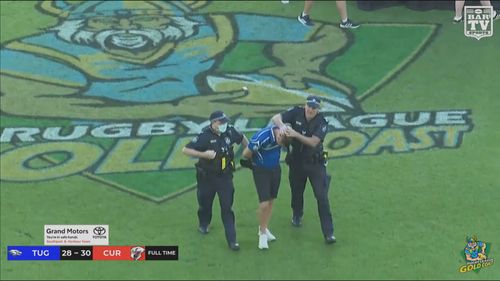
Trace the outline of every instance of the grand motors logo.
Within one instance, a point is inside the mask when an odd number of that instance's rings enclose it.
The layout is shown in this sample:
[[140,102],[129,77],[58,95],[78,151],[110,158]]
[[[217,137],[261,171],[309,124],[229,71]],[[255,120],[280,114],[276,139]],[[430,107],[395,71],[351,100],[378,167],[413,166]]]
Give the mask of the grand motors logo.
[[[363,101],[375,94],[414,61],[432,39],[439,26],[431,24],[363,24],[363,35],[408,37],[403,47],[385,42],[372,43],[402,59],[386,61],[381,57],[372,58],[365,75],[346,75],[350,69],[356,69],[355,60],[365,54],[363,48],[354,43],[354,34],[324,22],[309,28],[297,24],[296,19],[272,15],[203,12],[210,4],[205,1],[93,1],[89,2],[41,1],[37,7],[44,14],[57,17],[59,23],[39,33],[4,43],[0,51],[2,62],[0,73],[2,123],[0,138],[1,181],[13,184],[61,179],[73,175],[79,175],[156,202],[161,202],[194,188],[193,160],[182,155],[181,148],[208,123],[207,118],[211,110],[222,109],[229,115],[238,129],[249,134],[268,124],[270,116],[291,106],[302,105],[307,95],[314,94],[325,98],[323,110],[330,125],[325,143],[331,158],[388,153],[405,153],[440,148],[459,148],[465,135],[472,130],[471,111],[467,109],[447,109],[432,111],[366,113],[362,108]],[[250,56],[254,59],[243,63],[240,58]],[[272,26],[276,28],[261,30],[259,26]]]

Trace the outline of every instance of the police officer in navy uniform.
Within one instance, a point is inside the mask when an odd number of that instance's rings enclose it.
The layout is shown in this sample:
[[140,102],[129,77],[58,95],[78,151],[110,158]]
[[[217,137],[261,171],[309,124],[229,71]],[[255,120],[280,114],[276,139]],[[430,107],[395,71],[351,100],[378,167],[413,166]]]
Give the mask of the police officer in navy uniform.
[[229,247],[233,250],[237,251],[240,247],[236,240],[235,217],[232,208],[234,195],[233,172],[235,168],[234,159],[233,145],[242,143],[245,147],[249,144],[247,138],[232,126],[228,124],[229,118],[221,111],[215,111],[210,116],[210,125],[202,129],[202,132],[183,148],[183,153],[189,156],[199,158],[199,161],[195,164],[197,181],[197,198],[199,206],[198,212],[199,224],[199,231],[203,234],[210,232],[208,228],[212,217],[212,205],[216,194],[218,194],[221,211],[221,215],[225,230],[225,234]]
[[[287,136],[292,138],[290,150],[286,157],[286,161],[289,166],[289,180],[292,194],[291,205],[293,212],[292,221],[292,225],[298,227],[302,225],[303,207],[304,203],[303,196],[307,179],[310,180],[317,203],[321,226],[326,243],[332,243],[336,242],[332,217],[328,195],[330,177],[326,172],[326,166],[327,156],[323,148],[323,142],[327,132],[328,124],[323,115],[319,111],[321,100],[318,96],[309,96],[304,107],[295,107],[272,117],[272,121],[284,131]],[[291,126],[284,125],[286,122]]]

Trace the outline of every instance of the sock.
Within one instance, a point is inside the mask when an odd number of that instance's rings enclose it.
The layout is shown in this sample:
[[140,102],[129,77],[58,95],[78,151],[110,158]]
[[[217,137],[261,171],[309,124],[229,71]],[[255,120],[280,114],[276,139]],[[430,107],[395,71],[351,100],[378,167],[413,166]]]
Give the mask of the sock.
[[303,11],[301,15],[303,17],[307,16],[307,13],[306,15]]
[[347,22],[348,18],[344,18],[346,19],[342,19],[342,23],[343,23]]

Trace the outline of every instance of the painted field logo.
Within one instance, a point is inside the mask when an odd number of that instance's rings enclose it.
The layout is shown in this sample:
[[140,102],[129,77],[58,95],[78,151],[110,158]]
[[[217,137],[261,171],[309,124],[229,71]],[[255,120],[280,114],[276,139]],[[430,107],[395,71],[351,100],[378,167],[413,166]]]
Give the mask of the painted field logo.
[[[59,181],[55,185],[66,186],[66,178],[77,176],[156,202],[161,202],[194,189],[194,161],[182,155],[181,148],[208,124],[207,118],[213,110],[223,110],[239,130],[249,135],[267,125],[271,116],[292,106],[303,105],[306,97],[311,94],[322,97],[322,111],[329,123],[330,132],[324,142],[331,158],[392,153],[408,153],[425,150],[459,148],[466,133],[472,131],[471,111],[466,108],[429,111],[423,109],[407,112],[364,112],[363,103],[390,83],[418,58],[437,34],[438,25],[426,23],[364,23],[363,28],[357,31],[345,30],[332,23],[318,21],[314,27],[304,27],[294,18],[253,13],[206,11],[213,1],[55,1],[39,1],[37,8],[45,18],[58,20],[54,24],[2,43],[0,51],[0,110],[1,114],[0,149],[0,179],[3,185],[18,186],[44,181]],[[390,40],[370,40],[362,44],[355,44],[357,38],[398,38],[401,44],[395,44]],[[384,50],[391,56],[376,56],[365,50]]]
[[494,263],[494,259],[488,257],[490,253],[491,247],[491,243],[479,241],[476,235],[471,236],[473,237],[466,237],[466,245],[461,255],[465,258],[466,264],[459,267],[459,272],[464,273],[472,271],[479,272],[482,268],[491,267]]
[[489,37],[493,36],[493,6],[465,6],[464,13],[464,32],[465,36],[475,38],[479,40],[484,37]]

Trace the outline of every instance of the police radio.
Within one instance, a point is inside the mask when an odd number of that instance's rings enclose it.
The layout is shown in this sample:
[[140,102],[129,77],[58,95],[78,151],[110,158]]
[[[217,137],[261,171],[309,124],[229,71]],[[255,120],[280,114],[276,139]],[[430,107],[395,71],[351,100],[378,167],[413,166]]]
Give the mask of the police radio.
[[324,166],[327,166],[328,162],[328,152],[327,150],[323,150],[322,153],[322,160],[324,164]]

